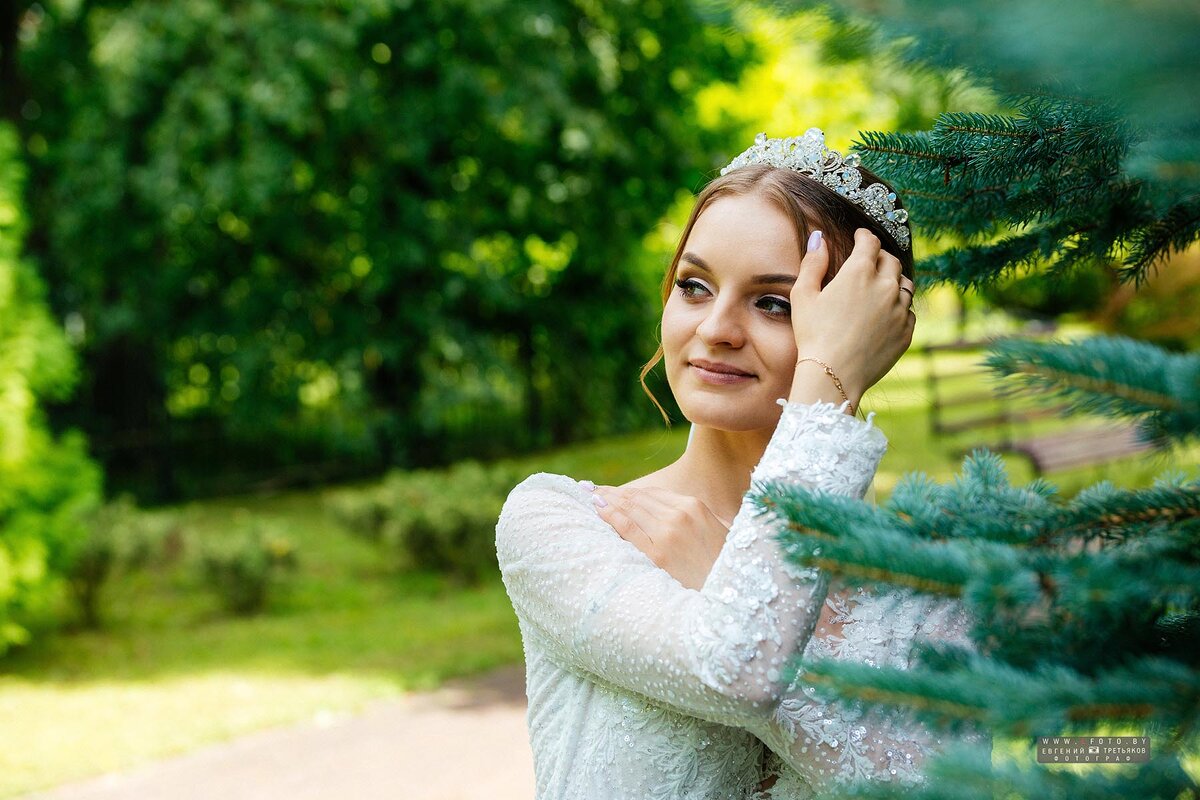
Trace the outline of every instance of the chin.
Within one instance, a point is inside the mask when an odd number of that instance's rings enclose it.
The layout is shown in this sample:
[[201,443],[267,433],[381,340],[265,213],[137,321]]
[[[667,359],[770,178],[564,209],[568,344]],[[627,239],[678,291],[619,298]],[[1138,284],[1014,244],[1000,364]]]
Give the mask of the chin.
[[684,417],[693,424],[701,426],[729,432],[748,432],[776,426],[782,413],[782,408],[771,399],[763,403],[755,400],[753,409],[747,408],[747,402],[735,403],[723,398],[713,398],[708,402],[693,397],[680,404]]

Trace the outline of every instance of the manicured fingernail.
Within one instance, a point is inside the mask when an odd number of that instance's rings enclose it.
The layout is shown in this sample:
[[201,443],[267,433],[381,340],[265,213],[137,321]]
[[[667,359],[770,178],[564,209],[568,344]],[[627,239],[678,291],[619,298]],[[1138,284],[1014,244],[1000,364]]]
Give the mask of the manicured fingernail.
[[823,235],[820,230],[814,230],[809,237],[807,245],[807,251],[813,251],[819,249],[822,243]]
[[589,490],[590,491],[594,491],[596,487],[593,481],[586,480],[579,481],[580,485]]
[[608,504],[601,495],[593,494],[593,501],[596,506],[602,508],[607,506]]

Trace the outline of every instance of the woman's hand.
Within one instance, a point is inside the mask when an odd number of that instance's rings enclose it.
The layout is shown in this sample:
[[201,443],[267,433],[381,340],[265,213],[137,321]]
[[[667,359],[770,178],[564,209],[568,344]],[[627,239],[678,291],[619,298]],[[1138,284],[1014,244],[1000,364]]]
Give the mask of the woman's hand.
[[[801,263],[799,275],[790,292],[792,322],[799,358],[814,357],[830,365],[842,382],[845,391],[855,406],[864,392],[886,374],[911,344],[916,316],[910,311],[912,282],[902,276],[900,259],[881,249],[880,240],[866,228],[858,228],[855,233],[854,249],[836,275],[822,288],[822,281],[829,267],[829,247],[824,241],[808,249]],[[830,380],[817,368],[814,375],[812,362],[805,362],[796,374],[798,380]]]
[[593,490],[594,501],[601,518],[613,527],[622,538],[631,543],[685,587],[698,590],[702,587],[724,543],[730,523],[720,519],[698,498],[655,487],[630,488],[601,485]]
[[[628,488],[599,485],[592,494],[605,502],[596,504],[599,515],[616,530],[621,537],[633,544],[661,568],[687,588],[700,590],[724,544],[730,523],[720,520],[697,498],[658,488]],[[856,603],[854,590],[835,581],[829,588],[829,599],[823,605],[814,636],[842,638],[844,621],[833,608],[847,603]],[[836,605],[832,598],[841,598]]]

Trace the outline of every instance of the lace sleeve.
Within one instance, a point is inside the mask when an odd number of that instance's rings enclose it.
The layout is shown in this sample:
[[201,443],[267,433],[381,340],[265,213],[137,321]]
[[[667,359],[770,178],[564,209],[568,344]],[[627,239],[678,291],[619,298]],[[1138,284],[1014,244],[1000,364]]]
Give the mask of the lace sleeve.
[[[783,669],[790,656],[804,648],[825,597],[825,580],[814,570],[798,570],[785,560],[773,535],[778,524],[746,497],[735,517],[718,563],[700,591],[686,589],[613,531],[596,513],[588,490],[566,476],[537,473],[512,490],[497,523],[497,550],[502,576],[526,636],[537,636],[546,652],[565,666],[705,720],[749,728],[772,718],[783,691]],[[785,411],[751,479],[784,477],[813,487],[861,493],[870,480],[887,444],[878,428],[847,415],[830,403],[803,405],[782,402]]]
[[[821,701],[801,671],[788,689],[768,727],[758,734],[778,757],[779,778],[773,798],[807,797],[815,790],[858,781],[924,783],[923,765],[944,743],[942,737],[904,711],[862,713],[846,703]],[[830,621],[841,625],[840,632],[833,635],[819,626],[805,653],[805,659],[825,658],[906,669],[912,666],[912,646],[918,639],[950,643],[973,650],[969,617],[959,600],[920,595],[904,589],[875,596],[860,589],[856,593],[834,580],[826,601]],[[979,729],[961,735],[962,741],[990,742],[990,738]]]

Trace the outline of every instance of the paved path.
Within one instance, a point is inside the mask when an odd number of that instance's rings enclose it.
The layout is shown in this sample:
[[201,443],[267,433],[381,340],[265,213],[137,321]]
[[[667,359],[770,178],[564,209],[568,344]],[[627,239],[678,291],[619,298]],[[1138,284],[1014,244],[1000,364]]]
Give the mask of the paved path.
[[453,683],[437,691],[374,704],[360,715],[322,725],[311,722],[298,726],[264,731],[124,773],[109,775],[29,796],[25,800],[532,800],[533,770],[525,723],[524,675],[520,667],[503,669],[473,681]]

